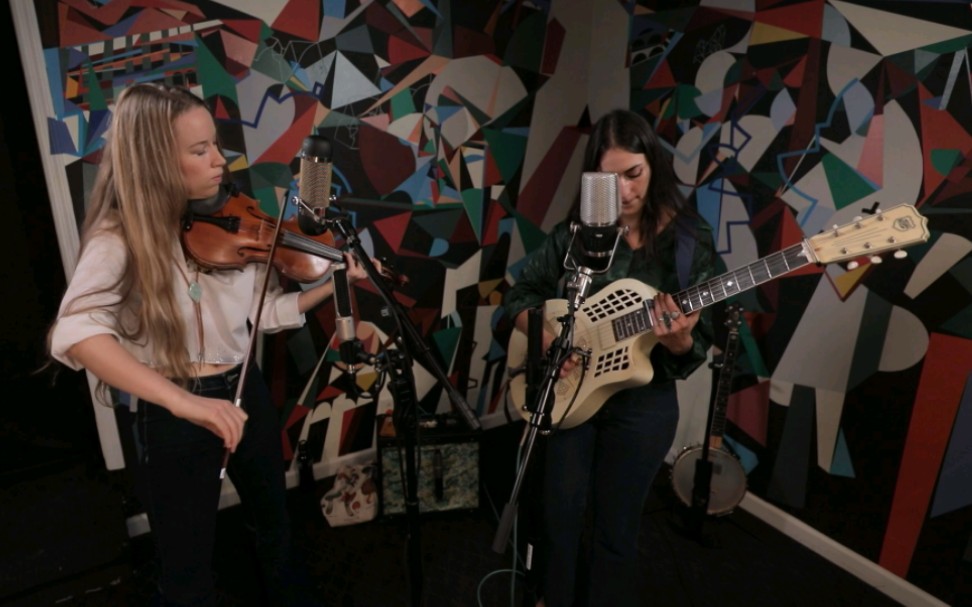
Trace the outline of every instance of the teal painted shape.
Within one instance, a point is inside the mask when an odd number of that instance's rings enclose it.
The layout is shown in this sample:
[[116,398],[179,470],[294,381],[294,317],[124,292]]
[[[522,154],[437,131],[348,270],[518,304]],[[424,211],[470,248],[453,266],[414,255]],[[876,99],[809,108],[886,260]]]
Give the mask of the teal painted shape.
[[428,255],[432,258],[437,257],[445,254],[449,249],[449,242],[442,238],[435,238],[432,243]]
[[450,210],[427,212],[416,212],[413,216],[411,222],[414,225],[419,227],[431,236],[446,238],[450,237],[455,231],[457,224],[462,218],[464,212],[460,209],[448,209]]
[[[220,96],[232,100],[234,104],[239,105],[236,80],[230,75],[220,60],[213,55],[198,35],[195,40],[196,44],[196,51],[195,55],[199,81],[202,85],[204,98],[209,99],[216,96]],[[285,73],[289,74],[292,70],[288,67]]]
[[972,443],[972,374],[967,376],[965,387],[952,429],[932,503],[930,515],[933,518],[967,507],[972,503],[972,485],[969,481],[972,476],[972,451],[969,447]]
[[875,183],[865,177],[855,169],[833,154],[824,154],[822,161],[836,209],[841,209],[876,192],[879,188]]
[[839,429],[833,457],[831,464],[830,471],[831,475],[849,478],[856,478],[852,459],[847,444],[845,435],[843,429]]
[[[54,115],[61,119],[65,118],[67,100],[65,98],[63,84],[66,76],[60,72],[60,57],[61,49],[57,48],[43,50],[43,55],[47,79]],[[72,51],[70,55],[70,61],[67,67],[75,67],[88,58],[86,55],[76,54]]]
[[454,358],[457,347],[462,334],[462,327],[452,327],[436,331],[432,336],[432,340],[446,365],[447,368],[451,366],[451,363]]
[[930,158],[933,167],[941,176],[947,176],[955,166],[959,164],[964,156],[959,150],[951,149],[937,149],[931,151]]
[[759,377],[769,377],[770,374],[757,343],[749,327],[745,322],[740,327],[740,342],[743,347],[742,356],[739,357],[740,370],[744,371],[747,362],[751,373]]
[[477,238],[477,242],[482,243],[483,211],[483,191],[480,189],[471,189],[462,192],[463,205],[472,228]]
[[505,346],[494,340],[493,340],[490,345],[487,355],[487,362],[493,362],[504,358],[508,355]]
[[813,389],[805,386],[794,386],[791,402],[787,410],[783,431],[780,438],[779,448],[767,489],[767,498],[793,508],[805,507],[815,413],[815,393]]
[[370,31],[367,25],[362,24],[361,26],[344,31],[338,34],[335,39],[337,48],[343,52],[350,52],[371,55],[375,54],[374,46],[370,35]]
[[[722,179],[708,187],[701,187],[696,189],[695,195],[698,211],[703,218],[713,229],[713,237],[717,246],[720,241],[721,218],[722,198],[720,191]],[[731,240],[728,247],[731,252]]]
[[941,328],[947,333],[966,338],[972,339],[972,306],[968,306],[941,324]]
[[412,95],[412,91],[407,88],[392,96],[390,101],[391,107],[391,116],[396,119],[415,113],[416,109]]
[[731,450],[739,460],[746,474],[749,475],[757,466],[759,462],[759,458],[755,453],[744,446],[727,435],[723,435],[723,439],[729,446]]

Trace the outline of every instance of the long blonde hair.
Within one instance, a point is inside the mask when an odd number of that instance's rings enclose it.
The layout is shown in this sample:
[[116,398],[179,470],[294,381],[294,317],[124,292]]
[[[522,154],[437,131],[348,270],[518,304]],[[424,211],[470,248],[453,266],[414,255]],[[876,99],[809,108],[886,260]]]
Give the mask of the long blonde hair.
[[[82,250],[98,230],[109,230],[122,238],[128,253],[128,262],[117,282],[105,290],[119,293],[119,307],[113,319],[114,327],[122,338],[133,342],[153,344],[154,366],[161,374],[181,382],[193,375],[185,335],[185,322],[176,303],[176,279],[172,257],[179,234],[180,219],[185,212],[188,194],[178,159],[177,141],[173,125],[176,118],[195,107],[207,107],[202,100],[185,89],[154,84],[136,84],[123,90],[117,98],[107,139],[83,226]],[[83,295],[67,306],[68,314],[87,309],[79,302]],[[123,318],[135,319],[126,327]]]

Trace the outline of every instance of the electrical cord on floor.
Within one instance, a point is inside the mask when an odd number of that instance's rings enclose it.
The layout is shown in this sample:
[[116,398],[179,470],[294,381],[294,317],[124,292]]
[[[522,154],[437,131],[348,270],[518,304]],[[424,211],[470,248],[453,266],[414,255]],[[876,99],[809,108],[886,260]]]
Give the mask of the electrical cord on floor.
[[[516,600],[516,581],[518,576],[525,578],[525,564],[521,560],[518,550],[518,538],[517,534],[518,520],[518,513],[513,518],[511,545],[512,543],[512,568],[495,570],[484,575],[477,587],[477,605],[483,606],[482,590],[487,580],[496,575],[505,574],[510,574],[510,606],[514,607]],[[487,491],[487,498],[496,521],[499,522],[501,517],[497,508]],[[522,455],[522,440],[517,450],[515,471],[519,471]],[[524,567],[523,571],[518,567]]]

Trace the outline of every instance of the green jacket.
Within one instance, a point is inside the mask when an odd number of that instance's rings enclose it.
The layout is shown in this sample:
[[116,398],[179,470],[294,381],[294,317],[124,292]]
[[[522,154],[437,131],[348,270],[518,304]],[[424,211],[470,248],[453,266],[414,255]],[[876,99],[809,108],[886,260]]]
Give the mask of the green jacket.
[[[588,299],[611,283],[622,278],[637,279],[656,290],[672,294],[712,278],[717,268],[711,228],[703,221],[695,222],[695,240],[689,279],[686,285],[680,285],[676,268],[676,256],[677,228],[673,220],[658,237],[658,259],[648,261],[644,248],[633,251],[622,237],[612,264],[607,273],[595,274],[588,294]],[[562,287],[567,278],[563,263],[571,237],[567,221],[557,224],[542,245],[529,256],[514,285],[504,296],[503,305],[508,316],[513,319],[524,310],[542,305],[548,299],[566,297]],[[651,384],[657,384],[687,377],[705,361],[713,339],[713,331],[710,308],[700,310],[701,318],[693,330],[694,348],[678,357],[661,345],[653,348],[650,357],[655,374]]]

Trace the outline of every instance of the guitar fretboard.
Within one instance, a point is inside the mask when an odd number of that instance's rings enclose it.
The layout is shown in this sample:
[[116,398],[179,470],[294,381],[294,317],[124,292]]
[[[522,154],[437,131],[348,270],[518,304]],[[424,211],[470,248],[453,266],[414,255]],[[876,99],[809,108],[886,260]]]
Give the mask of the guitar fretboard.
[[731,271],[675,294],[675,299],[684,313],[690,313],[738,294],[809,264],[809,260],[803,242],[770,255],[744,267]]
[[[748,265],[726,273],[677,293],[673,296],[684,314],[688,314],[748,290],[766,282],[810,264],[805,242],[801,242],[756,261]],[[651,313],[652,300],[647,300],[642,307],[616,318],[611,321],[615,339],[619,341],[650,330],[653,325],[653,317]]]

